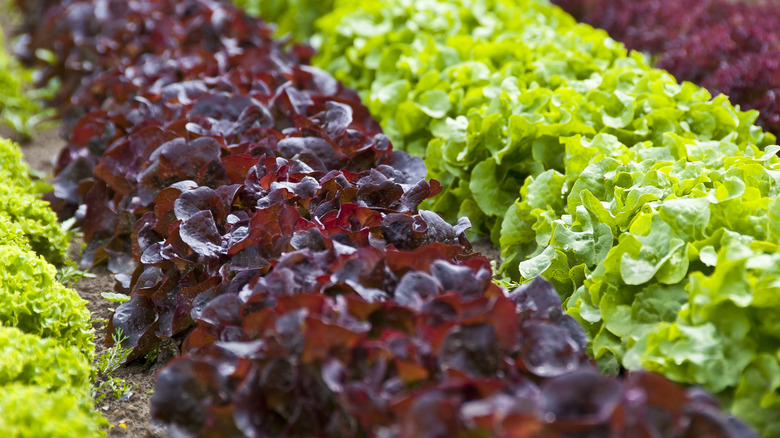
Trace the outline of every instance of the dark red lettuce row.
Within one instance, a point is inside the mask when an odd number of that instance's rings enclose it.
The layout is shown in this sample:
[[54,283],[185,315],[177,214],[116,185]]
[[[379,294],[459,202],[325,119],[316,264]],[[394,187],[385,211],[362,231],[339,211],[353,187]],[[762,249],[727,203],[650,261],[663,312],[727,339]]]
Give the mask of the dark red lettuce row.
[[[742,423],[723,417],[714,398],[696,389],[686,390],[657,375],[639,372],[620,379],[600,376],[586,355],[584,331],[562,312],[558,295],[549,282],[539,279],[508,294],[489,282],[489,266],[481,259],[470,259],[465,266],[449,261],[448,246],[431,246],[412,253],[361,248],[359,257],[339,257],[332,253],[292,253],[284,257],[274,275],[251,283],[236,295],[224,295],[206,305],[198,317],[199,324],[185,345],[186,356],[172,362],[159,376],[152,402],[153,417],[168,424],[175,436],[307,436],[330,437],[359,436],[420,437],[487,436],[520,437],[708,437],[753,436]],[[312,269],[335,272],[330,277],[343,278],[346,265],[359,261],[363,271],[379,263],[401,280],[389,289],[394,299],[381,302],[343,291],[331,281],[301,281],[294,287],[283,287]]]
[[[288,49],[269,39],[263,27],[264,40],[237,48],[228,43],[211,51],[199,40],[176,48],[160,47],[162,53],[144,55],[103,71],[97,67],[70,99],[70,105],[88,112],[78,119],[58,160],[52,202],[64,216],[75,212],[88,244],[84,261],[87,265],[106,258],[109,269],[117,274],[118,289],[131,293],[131,301],[120,305],[111,321],[109,333],[121,328],[135,357],[151,349],[160,337],[170,337],[191,328],[193,305],[239,288],[254,275],[266,275],[284,253],[313,245],[312,249],[369,247],[415,249],[432,242],[461,243],[464,254],[472,251],[463,233],[469,222],[464,220],[453,228],[434,213],[417,212],[418,203],[440,191],[438,183],[424,181],[426,170],[420,159],[395,151],[353,91],[347,90],[322,71],[299,64],[298,47]],[[235,22],[245,18],[224,5],[192,0],[178,6],[204,14],[209,7],[212,15],[236,14]],[[144,12],[167,12],[166,2],[157,2],[158,10],[146,4]],[[121,22],[121,17],[111,18],[120,8],[105,10],[107,22]],[[76,1],[67,6],[79,10],[90,2]]]
[[[337,83],[324,92],[317,77],[325,73],[304,67],[294,67],[297,79],[285,82],[266,94],[262,91],[248,95],[227,86],[226,80],[219,91],[205,89],[201,95],[192,97],[187,105],[178,104],[182,96],[175,93],[175,103],[162,99],[154,101],[142,94],[135,102],[143,101],[145,106],[127,105],[128,111],[109,112],[98,110],[88,113],[77,122],[71,140],[58,159],[54,184],[55,190],[49,197],[54,207],[64,216],[72,215],[80,207],[76,215],[88,241],[85,263],[92,263],[98,250],[98,258],[115,258],[128,253],[127,240],[137,219],[154,208],[156,195],[172,184],[186,180],[215,189],[220,186],[243,183],[248,171],[263,157],[295,158],[309,171],[321,176],[334,169],[360,173],[384,164],[391,165],[410,179],[423,179],[426,172],[421,160],[393,151],[390,144],[352,92],[345,91]],[[116,273],[128,274],[128,263],[110,260],[109,268]]]
[[[243,181],[252,160],[262,155],[289,156],[302,153],[308,165],[320,172],[342,169],[359,172],[395,158],[404,172],[424,176],[424,168],[419,160],[394,156],[377,123],[372,119],[354,91],[345,89],[324,72],[299,63],[301,47],[285,48],[268,37],[268,28],[259,21],[253,21],[229,7],[218,3],[190,0],[183,2],[156,2],[155,17],[176,5],[181,9],[201,11],[202,19],[212,21],[231,15],[231,22],[251,23],[262,37],[248,35],[246,41],[218,38],[226,44],[213,51],[197,40],[174,48],[158,47],[162,52],[145,54],[130,63],[96,71],[84,80],[70,100],[71,113],[87,112],[67,132],[70,142],[60,155],[55,170],[54,193],[48,197],[63,218],[77,213],[89,244],[85,262],[108,257],[111,271],[128,275],[134,266],[128,258],[128,237],[135,221],[152,208],[156,193],[176,181],[191,180],[211,187]],[[309,151],[294,151],[305,147],[291,140],[282,143],[282,150],[277,150],[277,143],[286,137],[316,137],[303,142]],[[93,2],[75,1],[67,7],[78,9]],[[208,136],[215,141],[199,140]]]
[[780,5],[770,2],[748,2],[724,0],[552,0],[581,21],[606,30],[615,39],[624,43],[628,48],[647,52],[657,57],[657,66],[670,72],[679,80],[686,80],[702,85],[714,94],[725,93],[734,104],[739,104],[743,110],[757,109],[760,113],[757,123],[768,131],[780,136],[780,20]]
[[110,319],[110,333],[121,327],[136,358],[165,338],[183,339],[183,355],[160,373],[152,408],[154,416],[171,427],[172,436],[452,436],[461,433],[494,436],[698,436],[729,437],[754,436],[742,424],[722,415],[710,396],[678,386],[658,376],[638,372],[624,379],[599,376],[586,353],[586,337],[574,320],[563,313],[557,292],[542,279],[509,293],[493,284],[489,260],[472,250],[464,234],[468,220],[452,225],[417,205],[441,191],[437,181],[426,181],[423,161],[395,151],[355,94],[321,71],[304,65],[311,51],[270,39],[270,28],[221,2],[205,0],[95,1],[76,0],[49,4],[41,0],[41,9],[29,8],[27,50],[50,49],[61,59],[45,75],[64,80],[59,102],[69,143],[58,158],[52,201],[63,216],[75,214],[88,242],[87,264],[105,259],[117,276],[117,289],[130,295]]
[[[59,78],[62,82],[54,106],[71,111],[76,109],[69,99],[83,86],[85,78],[117,67],[121,71],[147,56],[165,53],[175,62],[187,64],[189,68],[206,70],[225,67],[231,58],[239,58],[247,65],[258,53],[242,53],[246,49],[266,51],[255,60],[259,63],[274,62],[284,42],[271,39],[272,28],[232,7],[228,2],[220,0],[176,1],[164,0],[67,0],[52,2],[48,0],[24,1],[16,1],[29,24],[17,50],[22,59],[41,68],[40,82],[45,83],[52,78]],[[279,61],[283,64],[306,62],[312,53],[302,46],[296,46],[291,50],[286,51]],[[40,50],[53,52],[54,63],[47,57],[40,58]],[[91,81],[87,81],[87,88],[94,85]],[[211,62],[206,62],[209,56],[213,57]],[[156,61],[164,64],[166,59]]]
[[[62,207],[81,205],[77,215],[89,245],[84,259],[88,264],[104,258],[134,299],[118,307],[111,328],[120,328],[130,337],[125,346],[142,355],[161,337],[174,335],[190,327],[192,302],[201,296],[212,297],[233,286],[234,275],[245,281],[249,273],[267,273],[273,260],[294,248],[293,233],[314,229],[326,237],[338,236],[337,244],[355,247],[392,245],[397,248],[415,248],[434,241],[469,244],[463,236],[467,221],[454,228],[433,213],[416,213],[419,203],[440,191],[439,183],[424,181],[426,170],[420,159],[395,151],[371,119],[354,117],[365,112],[354,94],[325,96],[319,80],[296,84],[294,80],[281,85],[269,95],[257,94],[245,95],[223,91],[205,94],[173,110],[186,116],[165,122],[168,106],[146,99],[147,109],[159,110],[159,118],[147,115],[134,124],[127,123],[125,114],[111,116],[103,110],[85,115],[77,125],[71,143],[60,156],[54,194]],[[311,79],[323,72],[295,67]],[[342,89],[334,83],[331,91]]]

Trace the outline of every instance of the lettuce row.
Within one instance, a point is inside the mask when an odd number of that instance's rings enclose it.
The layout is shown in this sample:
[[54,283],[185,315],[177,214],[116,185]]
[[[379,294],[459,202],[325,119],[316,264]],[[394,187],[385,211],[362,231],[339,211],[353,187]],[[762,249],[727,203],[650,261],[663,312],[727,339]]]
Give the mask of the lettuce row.
[[249,13],[261,17],[268,22],[274,23],[277,27],[277,32],[281,35],[291,34],[297,40],[302,41],[311,37],[314,32],[314,23],[316,19],[333,9],[334,1],[330,0],[311,1],[307,0],[234,0],[233,3],[237,6],[244,9]]
[[17,327],[28,333],[46,337],[52,337],[86,352],[92,351],[92,333],[89,313],[85,307],[85,301],[79,298],[76,292],[61,285],[56,279],[57,270],[50,262],[64,262],[71,234],[62,230],[55,215],[49,208],[48,203],[40,199],[38,186],[29,178],[29,170],[24,162],[19,147],[11,141],[0,138],[0,232],[0,316],[0,323]]
[[3,213],[0,213],[0,245],[8,245],[13,246],[25,251],[31,251],[29,241],[25,235],[23,230],[19,224],[11,220],[10,217]]
[[341,0],[333,12],[317,22],[320,32],[313,40],[321,50],[316,62],[359,92],[396,146],[425,157],[430,177],[441,180],[445,188],[432,207],[449,219],[467,214],[478,231],[489,234],[502,247],[503,273],[523,282],[540,273],[565,294],[567,310],[585,324],[593,342],[591,348],[604,367],[615,367],[617,359],[630,368],[647,367],[683,382],[698,383],[720,394],[733,411],[757,425],[766,437],[780,432],[776,413],[780,371],[772,294],[778,292],[777,253],[778,184],[775,138],[753,125],[758,113],[738,111],[722,95],[714,98],[705,90],[689,83],[678,84],[670,74],[649,67],[642,55],[627,52],[602,32],[580,24],[543,1],[505,0],[360,2]]
[[669,74],[650,68],[641,54],[630,54],[600,31],[576,23],[566,14],[542,0],[473,0],[459,3],[446,0],[356,2],[345,0],[337,3],[335,11],[318,21],[320,54],[314,61],[357,90],[396,146],[425,157],[430,177],[441,180],[446,190],[428,206],[452,220],[464,215],[470,218],[476,231],[488,235],[498,245],[504,215],[517,197],[525,179],[551,169],[563,172],[563,147],[558,138],[580,134],[591,138],[598,133],[612,134],[628,145],[646,141],[660,142],[665,132],[703,140],[719,140],[737,131],[736,144],[770,145],[775,139],[752,125],[758,115],[736,111],[724,97],[713,100],[707,91],[690,84],[680,86]]
[[100,428],[105,421],[94,412],[91,399],[72,387],[51,390],[43,386],[16,384],[0,387],[0,413],[0,430],[6,438],[37,438],[42,437],[53,438],[94,437],[106,436]]
[[93,374],[89,355],[83,351],[93,351],[94,347],[84,350],[71,346],[64,345],[56,338],[44,338],[24,332],[14,327],[5,327],[0,322],[0,413],[0,431],[4,437],[93,437],[104,436],[100,429],[105,421],[93,410],[91,396]]
[[65,255],[69,245],[70,233],[64,232],[58,223],[56,214],[50,210],[48,202],[44,201],[39,197],[0,185],[0,213],[6,216],[20,227],[33,251],[43,256],[48,262],[58,265],[63,265],[67,260]]
[[72,235],[62,229],[54,212],[50,210],[48,202],[41,200],[38,194],[47,189],[32,181],[29,176],[29,170],[23,160],[19,147],[11,141],[4,139],[0,139],[0,191],[0,215],[5,217],[18,224],[21,228],[33,250],[55,265],[62,265],[67,260],[66,255]]
[[56,269],[41,257],[30,251],[24,251],[12,246],[0,246],[0,320],[3,324],[16,327],[27,333],[58,339],[60,343],[80,349],[91,358],[93,347],[93,334],[90,322],[90,315],[85,306],[86,302],[73,290],[66,287],[56,281]]
[[[22,67],[19,62],[4,50],[0,49],[0,123],[10,127],[23,136],[29,137],[35,125],[44,120],[47,114],[34,99],[34,94],[29,91],[32,86],[32,72]],[[5,47],[5,38],[1,27],[0,30],[0,47]]]
[[95,437],[104,435],[101,429],[105,422],[92,406],[91,391],[94,374],[91,364],[94,357],[94,336],[86,303],[74,292],[56,281],[56,268],[45,259],[46,255],[63,262],[69,236],[61,230],[47,204],[34,194],[36,187],[30,180],[17,145],[3,139],[0,143],[0,249],[0,413],[0,435],[7,437]]
[[91,384],[92,373],[88,355],[83,354],[82,350],[73,345],[66,345],[53,338],[42,338],[38,336],[26,333],[15,327],[0,326],[0,386],[16,383],[22,383],[26,385],[41,385],[54,390],[67,387],[88,388]]
[[3,181],[3,186],[9,186],[27,192],[36,192],[35,187],[29,177],[29,170],[23,159],[22,153],[20,149],[16,144],[9,140],[0,138],[0,162],[2,162],[2,167],[0,167],[0,181]]

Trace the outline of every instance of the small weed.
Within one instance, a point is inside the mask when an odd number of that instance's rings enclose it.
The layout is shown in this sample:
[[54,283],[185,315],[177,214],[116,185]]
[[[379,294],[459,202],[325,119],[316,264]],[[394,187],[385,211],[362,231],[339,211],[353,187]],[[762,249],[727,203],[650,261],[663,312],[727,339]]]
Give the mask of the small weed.
[[129,399],[133,394],[133,388],[137,389],[137,385],[133,383],[129,383],[122,379],[111,376],[126,360],[132,350],[123,348],[121,344],[127,339],[119,328],[112,336],[114,342],[114,346],[102,352],[96,359],[96,367],[100,376],[104,379],[94,390],[94,396],[96,401],[102,401],[110,392],[117,399],[121,401]]
[[127,401],[133,394],[133,388],[137,388],[137,384],[133,383],[129,383],[119,378],[110,377],[105,381],[101,382],[95,390],[95,401],[98,402],[102,401],[110,392],[118,401]]
[[68,287],[73,287],[77,282],[83,278],[95,278],[95,275],[79,269],[73,264],[69,264],[58,271],[57,276],[58,282]]
[[107,327],[109,322],[108,318],[96,317],[93,319],[93,323],[103,327]]
[[510,291],[518,287],[520,284],[511,280],[507,277],[505,277],[499,274],[495,274],[498,270],[497,267],[497,263],[495,260],[491,260],[490,262],[492,270],[494,274],[492,282],[505,289]]
[[155,363],[157,360],[159,356],[160,352],[160,345],[157,345],[157,346],[147,353],[145,357],[150,363]]
[[117,329],[117,331],[111,335],[114,342],[114,346],[101,353],[101,354],[97,359],[97,367],[99,372],[105,376],[107,376],[114,372],[128,357],[132,350],[122,348],[121,343],[128,339],[128,337],[124,335],[121,329]]

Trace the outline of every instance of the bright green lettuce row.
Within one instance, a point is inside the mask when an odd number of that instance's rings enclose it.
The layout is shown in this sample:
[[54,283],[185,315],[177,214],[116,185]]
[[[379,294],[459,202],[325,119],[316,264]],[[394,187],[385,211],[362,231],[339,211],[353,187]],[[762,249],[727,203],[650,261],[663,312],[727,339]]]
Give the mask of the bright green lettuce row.
[[357,90],[396,147],[425,157],[430,176],[442,182],[445,191],[428,206],[451,220],[467,215],[478,233],[488,234],[498,244],[504,215],[517,197],[526,178],[553,169],[564,173],[562,137],[581,135],[591,138],[599,133],[610,133],[626,144],[648,141],[659,142],[666,132],[702,140],[719,140],[736,132],[736,144],[770,145],[775,139],[752,125],[757,114],[736,111],[724,97],[713,100],[707,91],[690,84],[680,85],[668,74],[650,68],[642,56],[631,54],[601,31],[575,23],[571,17],[542,0],[379,0],[368,2],[337,0],[335,11],[318,21],[320,54],[314,62]]
[[525,182],[522,198],[507,215],[501,242],[514,251],[521,280],[530,280],[539,274],[551,280],[567,299],[563,306],[582,323],[591,340],[592,353],[605,369],[617,367],[617,360],[628,369],[647,368],[684,383],[699,384],[720,395],[731,411],[754,424],[765,436],[780,436],[780,265],[780,163],[775,153],[780,149],[775,145],[764,150],[750,144],[741,146],[731,141],[736,133],[720,141],[698,141],[667,132],[659,143],[645,142],[628,147],[609,134],[598,134],[592,141],[579,136],[563,139],[565,173],[549,170]]
[[27,385],[38,385],[53,389],[70,387],[87,388],[91,386],[93,370],[87,356],[80,350],[74,346],[68,346],[60,344],[58,339],[52,338],[41,338],[35,335],[25,333],[15,327],[7,327],[0,325],[0,387],[14,383],[21,383]]
[[24,189],[29,192],[34,192],[34,186],[29,177],[29,169],[24,161],[22,153],[18,145],[11,140],[0,138],[0,163],[3,163],[0,167],[0,180],[5,185],[16,187],[14,188]]
[[53,391],[46,387],[35,385],[26,385],[18,383],[1,387],[2,395],[0,399],[0,434],[5,438],[42,438],[102,437],[106,435],[102,429],[107,423],[99,414],[92,409],[92,401],[88,395],[90,388],[62,388]]
[[70,233],[63,231],[54,212],[50,210],[48,202],[42,200],[38,195],[41,191],[40,185],[30,180],[28,167],[24,162],[19,147],[14,143],[8,140],[0,139],[0,202],[0,214],[15,222],[20,226],[34,251],[43,256],[51,263],[58,265],[65,263],[67,251],[71,237]]
[[266,21],[276,24],[279,34],[284,35],[290,33],[298,41],[308,40],[314,33],[314,21],[321,16],[333,9],[333,0],[321,0],[317,1],[305,0],[233,0],[235,5],[245,9],[251,14],[261,17]]
[[91,354],[87,354],[74,346],[65,346],[53,338],[43,338],[25,333],[15,327],[6,327],[0,324],[0,413],[0,437],[44,437],[57,436],[68,437],[79,436],[96,437],[105,435],[100,429],[106,422],[94,411],[91,396],[93,373],[90,360]]
[[[552,169],[526,180],[519,199],[506,215],[500,240],[505,271],[515,278],[530,279],[552,267],[540,268],[551,260],[557,260],[565,266],[564,272],[553,275],[551,270],[545,275],[556,279],[560,291],[566,296],[583,283],[583,274],[568,273],[568,266],[584,265],[591,270],[604,261],[615,240],[632,226],[638,212],[658,205],[659,200],[671,196],[683,198],[704,196],[712,189],[717,188],[719,195],[730,190],[745,190],[750,196],[755,194],[753,190],[746,190],[740,180],[744,161],[763,155],[763,161],[751,164],[752,172],[761,174],[762,184],[758,188],[764,203],[724,204],[747,216],[709,223],[711,227],[724,227],[745,232],[762,239],[770,223],[765,222],[767,195],[772,197],[775,171],[764,166],[774,166],[778,160],[773,153],[778,147],[772,146],[764,150],[750,143],[742,144],[733,141],[739,137],[737,132],[725,136],[721,141],[702,141],[684,138],[667,132],[660,141],[639,143],[629,148],[612,135],[599,133],[591,142],[580,135],[560,140],[564,149],[564,173]],[[680,236],[685,244],[694,240],[694,233]],[[552,253],[554,247],[567,247],[566,252]],[[731,165],[730,174],[724,174],[723,165]],[[593,217],[584,217],[583,208],[593,213]],[[751,224],[739,222],[748,218],[758,222]],[[718,218],[729,214],[717,209]],[[705,206],[705,199],[696,199],[700,206]],[[559,228],[559,235],[553,232],[564,223],[566,228]],[[762,219],[753,219],[753,214],[760,214]],[[639,276],[631,280],[641,285]],[[591,236],[597,236],[595,243],[590,241]]]
[[91,362],[94,352],[94,335],[85,301],[73,290],[65,287],[56,281],[56,269],[39,256],[12,246],[0,245],[0,324],[19,328],[23,332],[43,337],[56,339],[61,345],[80,349]]
[[94,335],[85,301],[79,298],[76,292],[56,282],[56,268],[47,262],[63,263],[70,236],[61,229],[54,214],[36,194],[41,188],[29,179],[29,172],[18,147],[12,142],[0,139],[0,414],[0,437],[95,437],[106,436],[102,429],[106,422],[94,409],[91,394],[94,373],[91,366],[94,355]]
[[[778,346],[780,338],[780,248],[768,246],[765,242],[745,242],[743,237],[723,232],[719,239],[722,246],[717,253],[717,262],[711,275],[700,271],[691,273],[685,288],[691,294],[674,321],[658,323],[654,331],[639,338],[636,345],[625,353],[624,364],[631,367],[643,366],[651,370],[662,372],[676,380],[692,383],[706,383],[712,390],[719,390],[731,412],[753,424],[765,438],[780,436],[780,366]],[[601,311],[619,315],[628,309],[617,307]],[[631,307],[648,306],[636,301]]]
[[42,121],[48,115],[33,98],[29,91],[32,87],[32,72],[22,67],[19,62],[4,50],[5,40],[3,32],[0,27],[0,123],[8,126],[24,136],[29,137],[35,125]]

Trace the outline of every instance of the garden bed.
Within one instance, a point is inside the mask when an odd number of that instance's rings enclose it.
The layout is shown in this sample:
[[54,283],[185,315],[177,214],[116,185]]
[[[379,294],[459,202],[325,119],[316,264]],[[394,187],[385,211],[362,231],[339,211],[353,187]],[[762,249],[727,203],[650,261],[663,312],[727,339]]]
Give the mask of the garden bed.
[[[148,424],[151,416],[169,425],[172,435],[425,435],[440,431],[505,434],[520,430],[556,435],[593,432],[699,435],[716,429],[722,436],[750,436],[745,425],[721,413],[714,397],[638,369],[647,367],[679,382],[706,385],[732,410],[757,425],[772,420],[768,409],[752,415],[766,386],[755,382],[756,372],[777,362],[759,347],[771,341],[772,328],[748,325],[775,303],[721,292],[729,268],[764,285],[774,279],[778,233],[765,223],[778,216],[775,139],[752,126],[756,114],[743,113],[692,84],[680,84],[597,32],[541,2],[474,0],[472,7],[431,0],[362,11],[347,0],[321,22],[322,53],[313,60],[358,92],[344,87],[323,71],[308,67],[313,51],[273,39],[271,29],[220,2],[114,2],[97,12],[88,1],[72,0],[50,14],[26,16],[33,29],[26,60],[52,50],[59,61],[41,68],[64,83],[55,101],[71,139],[66,146],[49,130],[24,148],[34,168],[57,175],[50,201],[62,218],[74,216],[88,241],[85,258],[73,247],[71,259],[106,259],[117,280],[101,266],[75,286],[88,302],[97,333],[97,367],[121,345],[130,355],[128,365],[99,376],[97,385],[124,380],[131,390],[113,392],[96,403],[112,424],[111,436],[162,436],[166,431]],[[498,252],[490,243],[468,244],[466,215],[472,219],[471,236],[489,236],[506,258],[500,272],[523,285],[506,291],[509,280],[490,282]],[[730,369],[735,351],[743,355],[739,369]],[[63,146],[55,167],[48,159]],[[727,294],[707,302],[713,291]],[[479,19],[468,16],[484,6]]]

